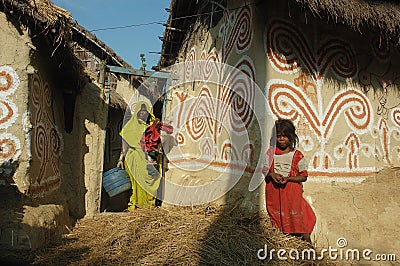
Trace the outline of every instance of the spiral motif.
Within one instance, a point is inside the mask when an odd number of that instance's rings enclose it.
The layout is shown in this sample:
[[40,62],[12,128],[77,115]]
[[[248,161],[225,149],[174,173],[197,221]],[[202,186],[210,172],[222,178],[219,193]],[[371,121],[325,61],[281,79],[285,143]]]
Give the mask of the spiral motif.
[[31,87],[31,96],[32,102],[33,102],[35,107],[38,107],[41,101],[42,90],[41,89],[41,81],[38,75],[34,75],[32,76]]
[[248,49],[250,44],[251,44],[253,35],[251,22],[252,18],[251,10],[249,6],[244,7],[246,8],[241,9],[239,14],[238,15],[238,19],[233,30],[233,32],[237,32],[238,36],[237,37],[237,41],[236,45],[237,53],[241,53],[247,50]]
[[216,74],[220,73],[219,72],[219,70],[217,66],[219,62],[219,58],[217,53],[215,49],[212,50],[212,51],[207,57],[203,65],[204,66],[200,68],[201,70],[201,76],[202,80],[207,81],[211,78],[213,73]]
[[221,158],[225,161],[235,161],[239,159],[238,156],[237,152],[234,146],[233,147],[231,143],[225,143],[222,148],[221,154]]
[[305,38],[293,26],[293,25],[285,21],[279,20],[274,20],[266,27],[265,42],[265,51],[272,65],[278,72],[290,74],[299,71],[298,59],[299,60],[303,61],[305,66],[310,70],[310,73],[314,73],[316,69],[311,56],[312,52]]
[[18,87],[20,82],[19,78],[17,74],[13,68],[8,66],[1,66],[0,69],[0,98],[4,98],[9,95],[15,92],[15,91]]
[[348,244],[347,240],[343,237],[339,237],[341,238],[338,238],[336,243],[339,248],[343,248],[347,246]]
[[400,109],[397,108],[392,110],[391,119],[392,121],[395,125],[400,127]]
[[30,76],[30,97],[32,105],[32,124],[34,127],[32,135],[34,152],[39,165],[39,169],[32,173],[33,180],[30,193],[35,197],[46,193],[60,183],[59,170],[59,162],[62,150],[62,140],[54,122],[49,114],[49,110],[52,104],[52,90],[48,83],[42,83],[42,79],[39,75],[35,74]]
[[374,38],[371,43],[372,51],[375,58],[382,62],[386,62],[387,61],[390,59],[391,49],[390,45],[386,42],[382,42],[380,38]]
[[363,93],[355,89],[349,89],[335,95],[329,104],[323,120],[322,124],[325,128],[324,137],[326,137],[330,134],[337,119],[341,112],[344,111],[347,122],[352,129],[357,133],[361,133],[368,129],[371,124],[373,120],[372,108],[369,101]]
[[54,128],[53,127],[50,131],[50,138],[52,147],[52,151],[55,156],[59,156],[60,155],[61,147],[61,139],[60,139],[58,131]]
[[6,128],[8,127],[15,121],[16,117],[15,113],[17,113],[13,110],[17,110],[17,107],[13,103],[1,100],[0,101],[0,113],[1,111],[0,120],[0,128]]
[[199,96],[195,100],[194,104],[190,107],[187,118],[186,125],[187,130],[189,135],[191,136],[193,140],[197,140],[201,138],[201,137],[205,132],[208,127],[212,131],[214,126],[215,120],[215,110],[210,110],[216,106],[215,102],[208,88],[204,87],[201,91]]
[[47,83],[46,83],[44,87],[43,96],[43,100],[46,107],[50,107],[51,105],[52,99],[51,92]]
[[254,116],[253,110],[255,98],[254,100],[255,91],[254,84],[255,74],[253,65],[248,57],[244,57],[240,63],[235,67],[240,71],[235,71],[228,76],[226,83],[223,87],[223,93],[220,101],[224,104],[220,118],[222,119],[228,114],[231,121],[230,124],[234,133],[244,133],[250,126]]
[[225,32],[228,28],[229,20],[222,26],[225,30],[222,34],[230,34],[226,41],[224,46],[223,53],[224,62],[231,52],[234,45],[238,54],[242,53],[248,50],[252,41],[253,35],[253,31],[251,22],[252,20],[252,15],[250,7],[247,6],[241,9],[237,15],[237,18],[230,33]]
[[40,124],[36,126],[34,134],[35,144],[35,148],[36,154],[40,160],[41,161],[45,161],[47,158],[47,147],[48,143],[46,132],[46,130],[42,124]]
[[14,123],[18,116],[18,107],[11,101],[8,98],[9,95],[15,92],[19,84],[19,78],[15,71],[11,67],[7,66],[1,66],[0,69],[0,129],[5,129],[9,127]]
[[1,162],[2,162],[13,157],[16,152],[16,145],[14,141],[10,139],[6,138],[8,139],[0,139],[0,148],[1,146],[0,155]]
[[11,88],[12,84],[12,78],[10,74],[6,71],[1,71],[0,74],[0,91],[7,91]]
[[301,114],[310,125],[310,128],[314,131],[316,135],[325,138],[329,137],[340,114],[343,112],[350,127],[356,132],[361,133],[368,129],[373,120],[372,108],[369,101],[363,93],[355,89],[350,89],[336,94],[328,105],[324,115],[320,117],[315,108],[308,99],[304,92],[299,89],[291,83],[280,81],[280,84],[275,80],[271,80],[267,85],[269,93],[268,100],[274,114],[278,117],[295,121]]
[[298,119],[299,115],[302,115],[309,123],[311,128],[317,136],[322,136],[320,120],[317,114],[317,111],[303,91],[299,90],[298,88],[287,82],[279,81],[279,83],[275,80],[271,80],[267,85],[269,93],[268,99],[272,112],[278,117],[295,121]]
[[178,133],[175,135],[175,139],[178,145],[184,145],[185,143],[185,138],[183,134],[182,133]]
[[310,46],[305,38],[303,33],[292,24],[282,20],[273,20],[267,27],[265,37],[265,51],[273,67],[279,72],[289,74],[296,72],[303,66],[308,71],[315,82],[322,80],[329,69],[339,78],[347,78],[354,77],[358,72],[354,53],[349,44],[343,41],[335,39],[331,39],[322,44],[318,50],[315,57]]
[[196,67],[195,69],[196,63],[196,50],[193,48],[192,48],[186,58],[185,63],[185,81],[194,81],[195,74],[194,71],[196,71]]
[[323,77],[330,67],[333,73],[339,78],[354,78],[358,71],[354,53],[351,48],[349,44],[345,42],[340,40],[335,39],[333,40],[329,40],[325,43],[321,45],[320,49],[317,51],[318,59],[317,64],[319,71],[319,75],[313,78],[317,80],[323,79]]

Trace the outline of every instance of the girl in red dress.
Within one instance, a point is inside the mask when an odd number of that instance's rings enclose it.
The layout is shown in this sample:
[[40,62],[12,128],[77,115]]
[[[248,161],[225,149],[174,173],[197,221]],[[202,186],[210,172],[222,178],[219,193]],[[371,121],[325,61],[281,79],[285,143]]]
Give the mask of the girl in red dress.
[[307,181],[307,163],[303,155],[296,147],[298,140],[295,130],[294,124],[289,120],[280,119],[275,122],[276,138],[276,146],[268,150],[267,155],[267,162],[264,168],[266,175],[266,204],[267,210],[274,226],[284,233],[299,236],[306,241],[311,242],[310,235],[316,222],[316,218],[312,209],[302,195],[303,191],[302,182]]

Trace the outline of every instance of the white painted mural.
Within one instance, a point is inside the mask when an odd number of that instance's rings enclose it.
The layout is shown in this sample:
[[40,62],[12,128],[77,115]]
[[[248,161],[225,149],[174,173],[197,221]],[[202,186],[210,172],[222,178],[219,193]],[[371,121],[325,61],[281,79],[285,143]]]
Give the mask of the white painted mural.
[[20,83],[19,77],[13,68],[9,66],[0,66],[0,135],[0,164],[6,163],[11,160],[12,161],[17,161],[21,153],[21,143],[18,137],[11,133],[7,132],[7,129],[11,128],[14,123],[19,115],[17,105],[13,102],[12,97],[18,87]]
[[[183,149],[183,154],[171,152],[168,157],[173,167],[184,167],[185,169],[198,170],[205,167],[220,172],[228,170],[233,171],[242,171],[243,167],[248,172],[254,172],[252,168],[247,166],[253,164],[254,148],[253,143],[249,140],[248,131],[252,124],[254,117],[253,109],[255,101],[255,89],[254,82],[256,73],[252,59],[243,54],[251,48],[253,38],[252,17],[251,7],[246,7],[236,11],[225,17],[219,32],[219,40],[223,43],[219,52],[214,48],[209,52],[202,50],[198,51],[194,46],[186,56],[184,71],[184,80],[175,81],[171,90],[177,107],[172,120],[176,129],[176,139],[179,147],[193,147],[188,150]],[[235,60],[234,68],[241,71],[226,71],[223,66],[229,61]],[[234,54],[238,59],[232,59]],[[196,92],[192,93],[195,86]]]
[[[356,80],[359,74],[357,59],[350,43],[333,37],[321,43],[316,47],[311,47],[307,37],[298,27],[284,20],[276,19],[269,22],[266,28],[264,38],[265,50],[269,63],[277,73],[287,74],[288,78],[271,79],[268,83],[265,90],[271,110],[276,117],[293,120],[298,126],[302,149],[307,152],[310,159],[309,171],[310,175],[319,176],[353,177],[369,175],[377,170],[373,158],[383,158],[386,164],[391,164],[394,158],[398,164],[399,151],[398,146],[392,148],[390,143],[393,138],[399,140],[399,126],[396,122],[398,109],[392,109],[391,119],[385,119],[381,116],[375,119],[373,106],[365,90],[357,86],[351,86],[335,91],[331,98],[327,98],[327,89],[326,80],[327,74],[334,75],[335,79],[343,81]],[[340,133],[346,132],[342,142],[332,148],[332,136],[333,132]],[[345,124],[337,125],[339,117],[344,117]],[[340,160],[345,160],[345,166],[336,166]],[[294,77],[294,82],[290,81]]]
[[[360,52],[355,50],[350,42],[328,34],[317,42],[313,41],[315,37],[310,32],[306,33],[300,27],[278,17],[267,22],[263,34],[264,55],[266,59],[267,77],[264,94],[267,100],[267,107],[274,117],[289,119],[295,122],[300,140],[300,149],[305,153],[309,163],[309,174],[320,179],[359,182],[384,166],[396,165],[400,164],[400,100],[390,99],[390,87],[400,85],[400,78],[395,73],[395,67],[391,61],[392,54],[398,52],[396,48],[381,46],[377,39],[371,43],[366,58],[373,58],[368,61],[360,59]],[[195,46],[186,54],[185,62],[184,79],[173,85],[174,116],[171,120],[176,121],[176,140],[183,153],[168,155],[173,167],[183,166],[196,170],[209,165],[212,170],[223,172],[227,167],[231,170],[245,168],[245,172],[252,173],[261,171],[248,166],[253,165],[254,151],[253,132],[249,134],[249,130],[254,123],[255,87],[251,81],[261,80],[256,75],[266,75],[262,73],[256,73],[255,59],[250,56],[256,54],[253,50],[254,32],[253,17],[251,7],[247,6],[224,15],[218,31],[218,42],[222,45],[205,50]],[[228,64],[238,69],[246,75],[229,76],[221,69],[220,64]],[[233,105],[234,112],[229,111]]]

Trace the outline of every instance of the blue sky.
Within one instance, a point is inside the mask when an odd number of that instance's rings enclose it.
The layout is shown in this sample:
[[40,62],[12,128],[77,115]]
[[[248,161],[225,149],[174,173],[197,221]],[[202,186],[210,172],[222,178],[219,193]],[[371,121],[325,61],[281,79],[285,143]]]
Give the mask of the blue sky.
[[[71,13],[74,20],[90,31],[103,28],[118,27],[155,22],[159,21],[163,23],[167,21],[169,13],[164,9],[170,7],[170,0],[114,0],[110,1],[100,0],[51,0],[57,5]],[[97,31],[92,32],[118,54],[124,60],[134,68],[140,68],[141,64],[140,55],[141,53],[145,54],[147,70],[151,70],[152,66],[157,65],[160,55],[148,52],[160,52],[162,43],[158,37],[163,35],[165,26],[158,24],[139,26]]]

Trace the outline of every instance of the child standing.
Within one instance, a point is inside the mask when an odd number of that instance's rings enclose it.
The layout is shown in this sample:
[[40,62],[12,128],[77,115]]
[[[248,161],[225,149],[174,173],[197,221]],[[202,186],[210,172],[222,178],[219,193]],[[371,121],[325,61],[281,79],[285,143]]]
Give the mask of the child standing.
[[276,142],[276,146],[269,149],[267,153],[267,163],[263,170],[266,174],[266,204],[267,210],[274,226],[284,233],[287,233],[292,235],[301,236],[303,240],[311,242],[310,235],[316,222],[316,218],[312,209],[302,195],[303,191],[302,182],[307,181],[307,163],[303,155],[296,147],[298,140],[295,130],[294,124],[289,120],[280,119],[275,122]]

